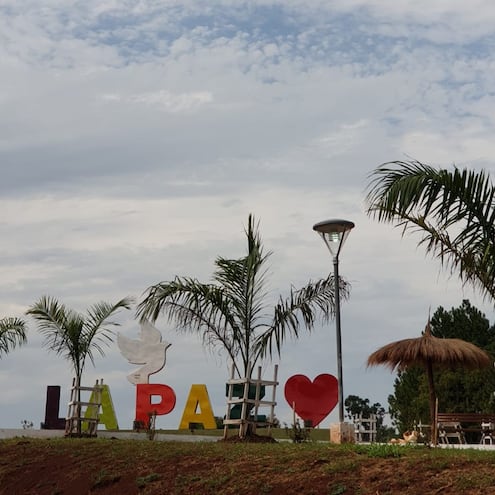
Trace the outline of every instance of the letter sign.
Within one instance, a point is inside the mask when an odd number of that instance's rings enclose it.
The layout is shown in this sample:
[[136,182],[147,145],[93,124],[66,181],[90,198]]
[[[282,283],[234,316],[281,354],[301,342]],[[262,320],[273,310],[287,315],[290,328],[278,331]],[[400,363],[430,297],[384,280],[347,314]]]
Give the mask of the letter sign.
[[192,384],[190,391],[183,413],[179,428],[181,430],[188,429],[190,423],[202,423],[205,430],[206,429],[215,429],[217,428],[206,385],[202,384]]
[[[174,409],[176,401],[176,396],[174,390],[169,386],[162,384],[136,384],[136,409],[135,420],[142,422],[143,425],[148,426],[151,414],[164,415],[169,413]],[[153,402],[153,397],[159,397],[162,399],[158,402]]]

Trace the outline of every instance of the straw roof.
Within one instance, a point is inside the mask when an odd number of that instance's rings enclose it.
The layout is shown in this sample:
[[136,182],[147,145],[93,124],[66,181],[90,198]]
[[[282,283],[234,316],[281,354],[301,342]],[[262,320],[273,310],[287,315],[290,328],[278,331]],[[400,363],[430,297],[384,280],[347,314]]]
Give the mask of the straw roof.
[[385,345],[370,355],[367,362],[368,366],[381,365],[387,366],[391,369],[403,370],[411,366],[425,365],[429,363],[443,367],[461,367],[471,369],[476,369],[491,366],[493,361],[488,354],[473,344],[460,339],[448,338],[439,338],[432,335],[428,323],[424,333],[421,337],[404,339]]
[[491,366],[493,362],[490,356],[484,351],[473,344],[460,339],[444,338],[435,337],[431,334],[430,319],[421,337],[405,339],[388,344],[382,347],[369,356],[367,362],[368,366],[383,365],[393,369],[403,370],[411,366],[425,366],[428,381],[430,418],[432,429],[432,439],[435,446],[437,438],[435,405],[436,399],[435,387],[433,377],[433,366],[448,367],[461,367],[471,369],[477,369]]

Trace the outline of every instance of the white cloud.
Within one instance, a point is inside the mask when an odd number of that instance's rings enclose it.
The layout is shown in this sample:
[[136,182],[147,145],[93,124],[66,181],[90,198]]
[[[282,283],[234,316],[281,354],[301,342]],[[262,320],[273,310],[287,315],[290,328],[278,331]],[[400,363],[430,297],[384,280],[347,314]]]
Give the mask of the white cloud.
[[[100,299],[114,301],[128,294],[139,298],[148,285],[181,273],[209,281],[216,255],[240,256],[244,253],[243,230],[249,211],[259,217],[267,248],[273,249],[273,295],[326,274],[332,268],[329,254],[311,228],[315,222],[335,215],[356,221],[341,259],[341,273],[353,282],[352,299],[343,306],[345,390],[385,403],[394,377],[385,371],[364,369],[365,357],[383,343],[421,332],[429,308],[457,306],[466,297],[492,317],[492,308],[445,274],[416,247],[417,237],[400,239],[400,232],[372,221],[362,212],[368,173],[381,162],[411,157],[436,164],[464,164],[492,169],[493,99],[491,90],[494,61],[491,46],[495,8],[489,3],[382,1],[311,2],[293,1],[216,2],[87,2],[79,4],[44,0],[40,2],[2,2],[0,20],[0,202],[0,313],[18,316],[42,294],[49,293],[81,311]],[[45,385],[58,383],[66,388],[70,382],[69,365],[41,348],[41,338],[31,326],[29,345],[1,360],[0,384],[10,389],[2,398],[2,426],[18,427],[21,419],[42,421]],[[174,342],[167,368],[156,379],[171,384],[178,394],[177,411],[159,423],[176,428],[190,383],[206,382],[217,414],[223,414],[227,363],[204,352],[198,339],[178,334],[161,321],[166,338]],[[280,363],[279,416],[291,420],[282,393],[284,381],[293,373],[335,372],[333,324],[284,347]],[[88,381],[103,377],[113,390],[120,425],[128,427],[133,418],[133,389],[124,379],[129,367],[113,347],[88,372]],[[135,322],[130,312],[122,316],[123,331],[133,331]],[[35,361],[41,372],[26,381],[24,370]]]
[[190,111],[204,104],[212,102],[214,96],[209,92],[197,92],[191,93],[173,94],[168,91],[161,90],[156,92],[136,94],[123,97],[117,94],[108,94],[102,95],[102,99],[108,101],[121,101],[146,105],[173,113],[185,112]]

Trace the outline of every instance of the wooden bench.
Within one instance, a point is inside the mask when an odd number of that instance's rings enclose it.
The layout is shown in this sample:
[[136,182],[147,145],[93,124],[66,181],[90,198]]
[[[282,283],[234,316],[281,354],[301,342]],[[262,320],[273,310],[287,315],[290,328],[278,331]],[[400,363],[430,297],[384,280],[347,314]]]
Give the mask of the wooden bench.
[[455,439],[457,443],[466,443],[465,434],[469,432],[480,433],[481,437],[480,443],[491,443],[494,439],[492,435],[495,433],[495,413],[437,413],[438,437],[441,443],[450,443],[449,439]]

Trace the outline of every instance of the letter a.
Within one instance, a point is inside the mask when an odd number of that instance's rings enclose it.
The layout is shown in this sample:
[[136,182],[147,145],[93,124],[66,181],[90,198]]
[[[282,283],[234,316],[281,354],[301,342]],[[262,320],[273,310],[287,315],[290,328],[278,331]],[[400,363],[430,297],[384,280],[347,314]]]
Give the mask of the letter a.
[[[108,384],[103,384],[101,392],[101,412],[99,415],[99,423],[104,425],[107,430],[118,430],[119,428],[115,411]],[[92,406],[88,406],[85,413],[85,417],[93,417]],[[88,402],[95,402],[96,400],[95,392],[92,393]],[[83,429],[87,430],[88,427],[86,423],[83,423]]]
[[[192,384],[180,424],[179,430],[188,429],[190,423],[202,423],[205,429],[215,429],[217,428],[210,401],[207,390],[206,385],[202,384]],[[199,405],[200,413],[197,412]]]

